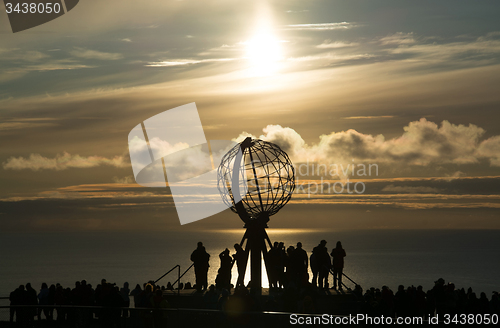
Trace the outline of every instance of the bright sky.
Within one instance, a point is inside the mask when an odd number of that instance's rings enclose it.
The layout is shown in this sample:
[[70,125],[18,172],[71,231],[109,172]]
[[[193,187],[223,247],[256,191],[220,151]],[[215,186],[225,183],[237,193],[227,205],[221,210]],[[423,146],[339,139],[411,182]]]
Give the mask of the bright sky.
[[[423,0],[419,1],[260,1],[214,0],[198,1],[109,0],[103,1],[81,1],[71,12],[47,24],[13,35],[1,2],[0,9],[0,228],[8,230],[31,229],[165,229],[180,228],[171,199],[164,191],[138,187],[134,184],[127,149],[127,133],[143,120],[171,108],[196,101],[207,139],[235,139],[250,135],[279,144],[296,163],[317,161],[330,164],[377,163],[380,175],[369,177],[365,195],[298,195],[276,216],[277,228],[304,228],[303,215],[315,217],[308,225],[320,228],[331,222],[330,213],[338,213],[337,223],[340,228],[500,228],[498,217],[500,202],[500,93],[500,3],[496,1]],[[237,218],[228,211],[191,226],[195,228],[241,226]]]

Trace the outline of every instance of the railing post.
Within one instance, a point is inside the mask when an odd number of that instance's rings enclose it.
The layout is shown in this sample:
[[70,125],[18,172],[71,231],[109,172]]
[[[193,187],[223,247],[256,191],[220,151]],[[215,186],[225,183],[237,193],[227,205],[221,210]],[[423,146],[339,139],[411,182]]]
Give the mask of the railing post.
[[177,282],[178,290],[178,296],[180,296],[180,281],[181,277],[180,274],[180,265],[178,265],[178,284]]

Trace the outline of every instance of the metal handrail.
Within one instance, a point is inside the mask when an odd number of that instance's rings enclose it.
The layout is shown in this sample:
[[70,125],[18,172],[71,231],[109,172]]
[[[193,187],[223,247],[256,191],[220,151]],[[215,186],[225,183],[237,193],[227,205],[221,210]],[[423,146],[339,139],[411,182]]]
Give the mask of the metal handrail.
[[[177,265],[175,266],[159,278],[158,279],[154,281],[154,285],[155,284],[160,280],[170,273],[171,272],[176,268],[178,269],[178,278],[176,282],[179,281],[180,281],[181,277],[180,272],[180,265]],[[178,287],[178,293],[176,294],[180,295],[180,290]]]
[[[0,309],[16,308],[44,308],[59,309],[57,308],[66,309],[83,309],[114,310],[158,310],[170,312],[178,311],[193,312],[208,312],[219,313],[223,312],[231,314],[260,314],[283,315],[288,315],[292,314],[301,315],[307,315],[320,316],[324,314],[310,314],[294,312],[278,311],[230,311],[215,309],[205,309],[183,308],[164,308],[142,307],[123,307],[101,306],[91,306],[69,305],[12,305],[10,306],[0,306]],[[342,317],[347,315],[336,315],[332,315]]]
[[[180,265],[177,265],[175,266],[164,274],[159,278],[158,279],[154,281],[154,285],[155,284],[160,280],[170,273],[171,272],[176,268],[179,268],[179,273],[180,271]],[[179,275],[180,277],[180,272]]]
[[172,286],[173,286],[180,281],[180,279],[194,266],[194,262],[193,264],[190,265],[192,266],[187,267],[189,268],[185,270],[173,284],[172,282]]
[[179,286],[180,284],[180,280],[194,265],[194,263],[193,262],[181,275],[180,272],[180,265],[177,265],[161,276],[161,277],[154,281],[154,285],[155,284],[160,280],[162,279],[170,273],[175,269],[177,268],[178,270],[178,279],[172,283],[172,288],[177,282],[178,284],[177,292],[179,296],[180,294],[180,290]]
[[344,278],[345,277],[355,285],[355,286],[357,285],[359,285],[355,282],[349,277],[344,273],[343,274]]
[[[122,307],[91,306],[60,305],[14,305],[12,306],[0,306],[0,309],[21,308],[46,308],[59,309],[57,308],[68,309],[83,310],[88,309],[117,310],[140,311],[154,311],[173,312],[214,313],[223,313],[231,315],[244,315],[246,314],[256,316],[264,315],[279,316],[289,316],[293,314],[299,316],[311,316],[320,317],[325,314],[303,313],[279,311],[226,311],[214,309],[203,309],[181,308],[146,308],[142,307],[138,308]],[[349,318],[352,314],[329,314],[330,317]],[[429,323],[429,319],[422,318],[422,323]],[[439,325],[444,322],[441,318],[438,321]],[[396,316],[389,316],[393,319],[396,319]]]
[[[356,286],[359,285],[355,282],[343,272],[342,275],[348,279],[350,281]],[[352,289],[347,286],[342,282],[341,283],[348,291],[352,291]],[[330,269],[330,272],[333,276],[334,274],[334,270],[332,269]]]

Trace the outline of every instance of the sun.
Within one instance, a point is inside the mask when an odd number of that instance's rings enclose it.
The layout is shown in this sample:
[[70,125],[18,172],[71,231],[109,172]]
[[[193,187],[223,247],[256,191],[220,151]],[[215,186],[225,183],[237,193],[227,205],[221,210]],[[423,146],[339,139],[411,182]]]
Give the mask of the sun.
[[275,74],[278,70],[282,55],[281,42],[273,34],[264,32],[257,34],[249,40],[245,42],[246,48],[246,53],[245,58],[250,61],[250,71],[252,76],[266,76]]

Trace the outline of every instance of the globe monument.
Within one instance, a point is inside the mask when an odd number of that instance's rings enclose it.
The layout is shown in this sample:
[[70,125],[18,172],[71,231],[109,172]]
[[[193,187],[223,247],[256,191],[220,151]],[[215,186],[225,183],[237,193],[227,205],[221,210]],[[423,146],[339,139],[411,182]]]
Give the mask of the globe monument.
[[250,256],[250,285],[252,293],[260,293],[262,288],[262,257],[265,264],[268,277],[270,272],[267,257],[268,248],[266,244],[271,248],[272,244],[266,230],[270,217],[284,207],[291,198],[295,187],[295,170],[287,154],[278,146],[272,143],[247,137],[244,141],[234,147],[225,154],[218,169],[218,188],[224,202],[244,222],[246,230],[240,244],[245,251],[246,257],[245,266],[248,262],[248,256]]

